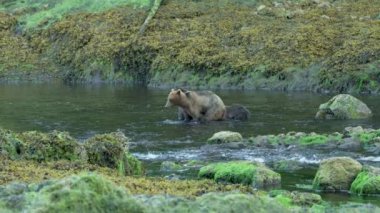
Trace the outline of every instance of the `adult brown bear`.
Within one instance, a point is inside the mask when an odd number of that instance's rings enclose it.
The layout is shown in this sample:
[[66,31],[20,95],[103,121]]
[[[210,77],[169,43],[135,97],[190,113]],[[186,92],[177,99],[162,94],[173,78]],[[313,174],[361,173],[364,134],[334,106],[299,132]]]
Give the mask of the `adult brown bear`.
[[228,119],[235,120],[246,120],[250,117],[250,112],[244,106],[235,104],[231,106],[226,107],[223,102],[221,98],[214,93],[210,91],[192,91],[181,89],[172,89],[168,96],[167,101],[165,107],[178,106],[178,116],[179,120],[189,121],[193,120],[200,121],[215,121]]

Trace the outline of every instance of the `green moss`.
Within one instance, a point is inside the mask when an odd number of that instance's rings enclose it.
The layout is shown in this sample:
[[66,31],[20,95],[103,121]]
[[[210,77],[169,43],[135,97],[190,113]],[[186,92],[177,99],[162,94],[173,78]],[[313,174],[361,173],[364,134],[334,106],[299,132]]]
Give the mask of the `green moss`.
[[[352,183],[350,191],[357,194],[361,195],[366,194],[380,194],[380,174],[379,169],[363,168],[363,171],[359,173],[353,183]],[[377,169],[377,172],[373,171]]]
[[252,185],[256,187],[263,187],[268,186],[275,185],[279,184],[280,180],[280,175],[274,172],[267,168],[262,164],[258,163],[254,163],[246,161],[232,161],[225,163],[217,163],[211,164],[201,168],[198,174],[199,178],[209,178],[213,179],[217,182],[238,183],[248,185]]
[[289,197],[283,195],[279,195],[275,197],[276,200],[284,206],[288,208],[292,207],[293,206],[292,201],[293,200]]
[[118,171],[123,175],[143,175],[145,172],[141,162],[135,157],[132,154],[128,153],[124,153],[124,157],[123,158],[118,164]]
[[321,163],[313,181],[313,189],[319,190],[332,191],[342,191],[349,190],[352,183],[361,170],[362,166],[359,162],[351,158],[347,157],[334,157],[323,160]]
[[303,137],[300,140],[300,144],[303,145],[311,145],[326,144],[328,140],[327,140],[328,138],[326,136],[322,135],[311,135]]

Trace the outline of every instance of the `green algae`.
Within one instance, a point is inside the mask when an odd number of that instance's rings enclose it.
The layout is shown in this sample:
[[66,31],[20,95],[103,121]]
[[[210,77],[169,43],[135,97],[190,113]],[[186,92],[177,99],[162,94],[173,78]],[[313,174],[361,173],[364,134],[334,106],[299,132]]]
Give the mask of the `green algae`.
[[217,182],[236,183],[248,185],[251,185],[255,187],[260,187],[273,186],[279,184],[281,178],[279,174],[272,171],[266,167],[262,164],[245,161],[233,161],[225,163],[214,163],[203,167],[199,170],[198,177],[203,178],[213,179]]
[[380,194],[380,171],[378,168],[364,167],[362,171],[358,174],[356,178],[351,185],[351,187],[350,191],[356,194],[362,195],[369,194]]
[[306,133],[299,132],[299,133],[294,132],[290,132],[286,134],[270,135],[261,135],[249,138],[248,141],[258,146],[275,146],[273,147],[282,146],[287,146],[291,145],[306,146],[325,145],[330,143],[335,144],[342,142],[343,136],[341,133],[326,134]]

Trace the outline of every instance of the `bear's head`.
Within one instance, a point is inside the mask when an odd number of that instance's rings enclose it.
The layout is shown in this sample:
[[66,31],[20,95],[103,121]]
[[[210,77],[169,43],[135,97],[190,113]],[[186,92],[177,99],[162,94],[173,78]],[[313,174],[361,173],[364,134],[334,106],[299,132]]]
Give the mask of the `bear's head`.
[[182,89],[172,89],[168,96],[167,101],[165,107],[178,106],[183,106],[187,104],[189,95],[190,95],[190,91],[189,91]]

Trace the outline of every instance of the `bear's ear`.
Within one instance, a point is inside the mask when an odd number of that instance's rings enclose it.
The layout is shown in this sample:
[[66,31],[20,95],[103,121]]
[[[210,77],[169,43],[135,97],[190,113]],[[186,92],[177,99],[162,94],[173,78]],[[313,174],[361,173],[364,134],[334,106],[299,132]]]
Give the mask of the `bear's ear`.
[[171,91],[172,92],[176,91],[172,88]]
[[178,95],[180,95],[181,91],[179,90],[175,93]]
[[185,92],[186,97],[190,97],[190,91],[186,91],[188,92]]

